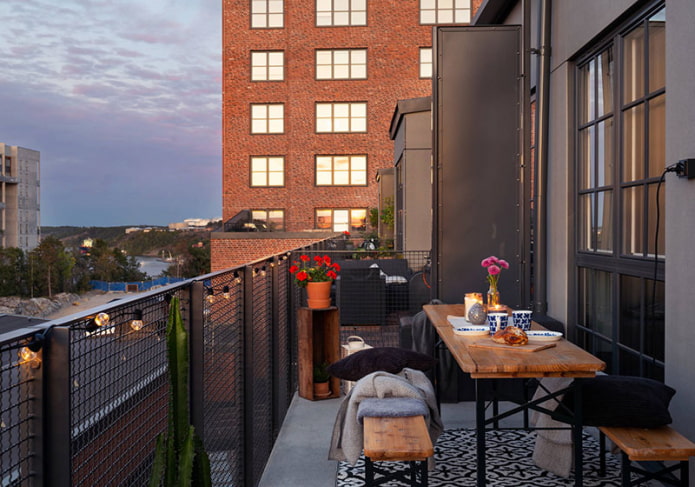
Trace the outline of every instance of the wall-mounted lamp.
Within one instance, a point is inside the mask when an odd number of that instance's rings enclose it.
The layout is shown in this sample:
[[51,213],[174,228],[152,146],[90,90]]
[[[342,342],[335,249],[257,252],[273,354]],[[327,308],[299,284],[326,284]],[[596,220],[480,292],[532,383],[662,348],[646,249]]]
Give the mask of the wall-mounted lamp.
[[224,299],[230,299],[230,289],[228,285],[225,285],[223,288],[223,295]]
[[138,331],[142,329],[144,325],[143,319],[143,314],[142,310],[136,309],[133,314],[133,318],[130,322],[130,326],[134,331]]

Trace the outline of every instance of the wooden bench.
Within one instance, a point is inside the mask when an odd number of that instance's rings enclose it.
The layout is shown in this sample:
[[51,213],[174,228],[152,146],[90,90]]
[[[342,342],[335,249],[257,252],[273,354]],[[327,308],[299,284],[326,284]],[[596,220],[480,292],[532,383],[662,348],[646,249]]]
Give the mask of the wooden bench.
[[[610,438],[621,451],[622,460],[621,475],[623,487],[637,485],[648,480],[654,479],[668,484],[689,487],[689,458],[695,455],[695,444],[667,425],[656,428],[613,427],[599,427],[600,433],[600,474],[605,476],[605,437]],[[659,462],[658,467],[653,471],[632,464],[632,462]],[[635,481],[631,481],[631,473],[635,473],[640,477]],[[680,469],[680,481],[672,473]],[[669,467],[661,462],[677,462]]]
[[[364,430],[365,478],[366,486],[370,487],[383,484],[391,480],[401,480],[414,487],[424,487],[428,485],[427,459],[434,454],[433,445],[423,416],[409,416],[405,417],[363,417]],[[394,472],[389,472],[374,466],[374,461],[400,461],[409,462],[410,466],[409,470]],[[381,474],[381,478],[375,479],[375,473]]]

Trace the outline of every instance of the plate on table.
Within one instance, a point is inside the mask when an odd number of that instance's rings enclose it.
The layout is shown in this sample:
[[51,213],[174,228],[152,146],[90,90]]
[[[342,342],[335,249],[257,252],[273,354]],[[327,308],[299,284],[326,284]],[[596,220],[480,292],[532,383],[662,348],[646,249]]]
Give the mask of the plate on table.
[[531,330],[525,332],[529,340],[533,342],[552,342],[560,340],[563,336],[562,332],[558,332],[543,330]]
[[468,321],[465,317],[461,316],[448,315],[447,320],[450,324],[456,328],[459,327],[467,327],[472,325],[472,323]]
[[459,335],[470,336],[478,336],[489,335],[489,326],[485,325],[471,325],[459,326],[454,326],[454,333]]

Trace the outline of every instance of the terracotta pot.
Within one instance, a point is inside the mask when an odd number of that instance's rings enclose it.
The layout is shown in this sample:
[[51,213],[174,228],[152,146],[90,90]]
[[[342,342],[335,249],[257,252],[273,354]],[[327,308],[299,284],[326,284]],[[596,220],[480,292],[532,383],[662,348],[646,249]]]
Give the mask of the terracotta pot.
[[307,290],[307,301],[308,307],[316,309],[321,308],[328,308],[331,304],[330,293],[332,281],[326,281],[324,282],[316,282],[308,283],[306,288]]
[[329,382],[322,382],[320,383],[314,383],[314,387],[313,392],[314,392],[314,396],[320,397],[324,397],[329,395],[330,393]]

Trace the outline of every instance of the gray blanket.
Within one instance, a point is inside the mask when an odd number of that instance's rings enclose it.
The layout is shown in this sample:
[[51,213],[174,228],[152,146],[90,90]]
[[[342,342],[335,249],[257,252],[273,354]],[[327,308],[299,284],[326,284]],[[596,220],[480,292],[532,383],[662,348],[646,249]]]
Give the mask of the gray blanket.
[[[425,418],[433,445],[443,430],[443,425],[441,421],[432,384],[422,371],[405,368],[398,375],[380,371],[372,373],[357,381],[343,401],[339,409],[334,425],[332,438],[328,458],[332,460],[347,461],[354,465],[359,458],[363,447],[363,428],[357,417],[357,412],[361,401],[366,398],[410,397],[423,400],[429,408],[429,417]],[[434,467],[433,458],[429,458],[430,469]]]

